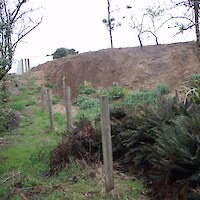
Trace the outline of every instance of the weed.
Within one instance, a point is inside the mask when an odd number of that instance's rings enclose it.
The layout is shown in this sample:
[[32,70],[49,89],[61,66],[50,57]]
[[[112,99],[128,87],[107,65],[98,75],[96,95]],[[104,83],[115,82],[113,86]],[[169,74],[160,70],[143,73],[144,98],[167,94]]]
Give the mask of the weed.
[[125,106],[135,106],[135,107],[146,104],[155,104],[156,100],[159,96],[168,94],[170,92],[169,87],[163,84],[160,84],[156,89],[152,90],[143,90],[136,92],[131,93],[133,94],[129,94],[124,97],[124,101],[123,102]]
[[159,84],[155,90],[155,92],[158,96],[161,95],[165,95],[170,93],[170,89],[167,85],[163,84],[160,84],[160,86]]
[[55,112],[57,113],[54,113],[54,118],[55,122],[59,123],[57,124],[61,126],[66,124],[66,118],[63,114],[59,113]]
[[97,91],[97,94],[99,97],[104,96],[109,96],[109,90],[107,89],[101,89]]
[[197,86],[198,83],[199,85],[200,81],[200,74],[192,74],[189,78],[189,84],[192,86]]
[[109,98],[112,99],[118,99],[124,97],[125,94],[124,93],[125,91],[123,87],[117,86],[113,86],[109,92]]
[[74,118],[75,123],[77,120],[78,122],[80,118],[84,117],[91,121],[92,122],[94,121],[96,117],[100,114],[100,108],[98,107],[95,107],[86,109],[81,110],[83,109],[79,110],[79,111],[75,117]]
[[100,104],[98,99],[93,98],[86,96],[79,96],[76,100],[75,105],[76,105],[81,109],[85,109],[92,108],[100,106],[98,105]]
[[96,92],[95,88],[93,87],[91,82],[87,81],[85,81],[77,88],[79,89],[77,89],[79,94],[91,94]]
[[60,97],[56,95],[53,95],[52,100],[52,104],[54,105],[58,104],[59,100],[60,102]]
[[25,109],[25,106],[24,102],[12,102],[10,105],[10,107],[14,110],[16,110],[21,111]]

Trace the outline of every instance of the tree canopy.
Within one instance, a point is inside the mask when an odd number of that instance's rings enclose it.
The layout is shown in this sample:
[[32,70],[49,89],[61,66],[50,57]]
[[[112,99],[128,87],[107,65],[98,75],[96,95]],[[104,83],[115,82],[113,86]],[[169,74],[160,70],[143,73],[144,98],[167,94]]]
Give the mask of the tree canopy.
[[57,48],[55,52],[52,54],[54,60],[55,59],[56,59],[72,55],[74,55],[79,54],[77,53],[79,52],[74,49],[73,48],[69,49],[62,47],[61,48]]

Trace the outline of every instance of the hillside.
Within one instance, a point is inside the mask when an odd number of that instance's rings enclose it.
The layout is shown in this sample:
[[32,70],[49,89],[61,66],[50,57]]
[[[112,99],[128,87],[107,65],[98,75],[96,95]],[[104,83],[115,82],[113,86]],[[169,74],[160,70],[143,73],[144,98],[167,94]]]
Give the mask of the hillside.
[[[72,106],[74,124],[77,128],[69,134],[66,128],[66,111],[62,104],[62,98],[56,99],[55,93],[62,95],[62,76],[67,75],[67,83],[72,89],[72,93],[76,96],[76,89],[84,80],[91,81],[96,88],[112,86],[114,81],[133,90],[153,87],[163,83],[168,85],[173,89],[180,88],[192,73],[199,73],[200,61],[193,42],[166,45],[151,46],[140,48],[109,49],[85,53],[74,56],[48,62],[32,69],[31,73],[27,73],[20,76],[11,74],[7,76],[9,107],[12,109],[2,108],[5,113],[16,111],[11,115],[16,117],[2,125],[0,133],[0,173],[1,177],[0,199],[53,199],[75,199],[79,200],[88,199],[103,199],[107,200],[126,199],[148,199],[161,200],[192,199],[190,195],[200,196],[199,165],[200,155],[199,128],[199,121],[200,111],[193,105],[192,109],[188,109],[187,105],[175,98],[171,99],[165,98],[152,99],[158,105],[151,109],[146,106],[142,107],[138,110],[127,106],[123,109],[111,111],[111,121],[114,167],[115,186],[111,193],[105,192],[103,166],[101,162],[101,151],[100,122],[99,118],[95,119],[95,127],[90,120],[99,115],[98,100],[88,95],[89,99],[96,104],[85,104],[89,107],[82,107],[78,104]],[[54,130],[50,129],[48,106],[47,101],[45,110],[41,112],[41,89],[40,84],[44,82],[50,88],[54,89],[53,98]],[[111,98],[110,103],[111,107],[122,105],[124,98],[119,99]],[[143,92],[139,102],[143,101],[145,92]],[[153,98],[157,97],[154,89]],[[20,125],[15,130],[13,125]],[[152,92],[147,92],[149,98]],[[136,101],[132,103],[136,106]]]
[[44,76],[46,80],[55,86],[55,91],[62,95],[62,78],[65,74],[67,78],[67,83],[72,89],[72,94],[76,94],[76,89],[84,80],[91,81],[94,87],[98,88],[111,86],[115,82],[122,86],[126,86],[132,90],[137,90],[143,88],[151,88],[163,83],[167,84],[173,90],[180,87],[192,73],[199,73],[200,62],[200,58],[194,42],[188,42],[184,43],[179,43],[154,46],[147,46],[142,48],[138,47],[113,49],[106,49],[94,52],[83,53],[75,56],[67,57],[51,61],[32,69],[32,72],[40,76]]

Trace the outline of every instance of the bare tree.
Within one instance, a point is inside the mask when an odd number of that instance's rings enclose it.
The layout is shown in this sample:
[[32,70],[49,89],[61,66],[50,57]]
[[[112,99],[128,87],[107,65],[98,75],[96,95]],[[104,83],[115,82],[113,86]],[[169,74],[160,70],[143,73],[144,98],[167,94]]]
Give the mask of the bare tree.
[[6,0],[0,0],[0,80],[8,73],[12,66],[13,59],[14,53],[19,42],[42,22],[42,17],[38,22],[34,22],[29,15],[31,13],[35,10],[31,9],[27,9],[25,6],[28,0],[12,0],[14,1]]
[[165,23],[162,22],[162,24],[158,26],[157,23],[158,25],[158,23],[164,15],[165,13],[165,9],[163,8],[158,4],[159,5],[148,6],[150,7],[146,8],[146,15],[150,18],[151,24],[151,28],[150,26],[148,30],[145,30],[145,32],[148,32],[151,33],[155,38],[157,46],[159,44],[158,41],[158,37],[157,33],[158,31]]
[[106,26],[109,32],[110,41],[111,45],[111,49],[113,49],[113,41],[112,32],[116,26],[120,26],[121,24],[122,23],[116,22],[115,18],[111,17],[111,13],[117,11],[119,11],[119,9],[111,10],[111,0],[107,0],[107,19],[103,19],[102,21]]
[[107,8],[107,15],[108,13],[107,19],[103,19],[103,23],[105,24],[108,29],[110,37],[111,48],[113,48],[113,42],[112,35],[112,31],[114,28],[114,23],[115,19],[113,18],[111,18],[110,3],[111,0],[107,0],[107,5],[108,3]]
[[141,49],[143,46],[141,35],[144,33],[144,19],[145,15],[144,13],[140,22],[138,22],[138,19],[133,15],[132,14],[130,18],[131,22],[129,24],[131,28],[137,30],[138,34],[137,35],[140,45]]
[[177,1],[171,0],[172,4],[173,4],[173,8],[177,8],[180,9],[180,7],[186,7],[185,12],[183,15],[179,16],[172,16],[171,19],[184,20],[186,21],[184,22],[177,21],[172,25],[168,27],[172,28],[170,27],[175,27],[179,29],[179,31],[175,34],[184,33],[182,32],[192,29],[194,26],[195,30],[196,38],[196,43],[199,48],[200,46],[200,35],[199,24],[200,0],[175,0]]
[[[143,47],[142,40],[142,35],[146,34],[151,35],[155,38],[155,41],[157,45],[159,44],[158,41],[158,37],[157,33],[160,28],[164,25],[164,22],[162,22],[159,26],[157,23],[161,18],[164,14],[164,9],[160,7],[160,5],[159,4],[151,7],[146,8],[145,11],[142,16],[141,19],[137,20],[139,19],[134,15],[136,14],[131,13],[130,17],[130,21],[129,24],[131,28],[137,30],[138,34],[138,39],[141,47]],[[127,9],[132,9],[132,6],[127,6]],[[149,19],[150,17],[150,21],[149,23]]]

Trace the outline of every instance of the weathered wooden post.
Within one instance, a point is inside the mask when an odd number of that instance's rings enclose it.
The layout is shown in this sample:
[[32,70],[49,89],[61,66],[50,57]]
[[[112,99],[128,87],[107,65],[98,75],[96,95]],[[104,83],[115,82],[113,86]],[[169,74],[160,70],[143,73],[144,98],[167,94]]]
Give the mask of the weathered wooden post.
[[72,112],[71,109],[71,96],[70,87],[68,86],[66,86],[66,78],[67,77],[63,76],[63,88],[65,103],[66,112],[67,122],[67,129],[71,131],[73,128]]
[[113,167],[113,163],[112,146],[111,133],[110,118],[110,114],[108,97],[107,96],[103,96],[101,100],[101,124],[102,140],[103,156],[103,160],[105,176],[105,183],[106,191],[109,192],[114,189],[114,184]]
[[54,130],[53,114],[52,107],[52,91],[48,89],[47,91],[48,97],[48,107],[49,111],[50,123],[50,129],[53,130]]
[[40,105],[41,103],[41,109],[43,113],[45,109],[45,88],[43,82],[41,85],[41,100]]

